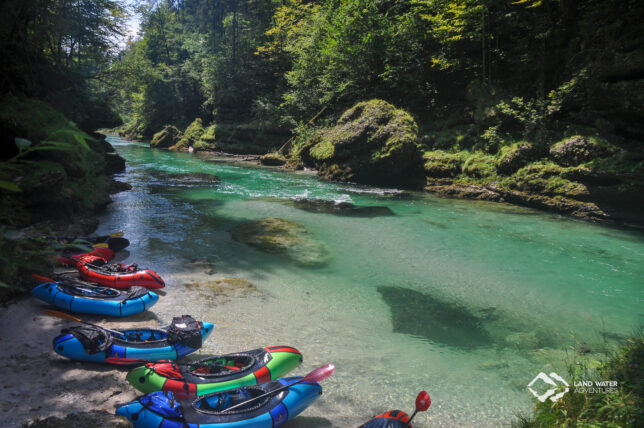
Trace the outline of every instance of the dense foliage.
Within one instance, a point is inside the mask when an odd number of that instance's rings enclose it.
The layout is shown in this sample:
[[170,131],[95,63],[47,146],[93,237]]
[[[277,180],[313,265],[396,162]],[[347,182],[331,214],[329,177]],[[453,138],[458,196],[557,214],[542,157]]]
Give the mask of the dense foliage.
[[[122,87],[122,115],[138,127],[130,130],[148,138],[168,123],[183,129],[197,116],[207,123],[251,122],[293,129],[326,107],[322,120],[333,120],[357,102],[379,97],[414,114],[432,147],[456,145],[495,153],[501,145],[522,137],[545,143],[559,139],[567,126],[597,127],[627,139],[640,139],[644,134],[639,123],[644,116],[641,95],[644,61],[642,49],[644,8],[638,1],[496,0],[311,0],[233,0],[223,1],[185,0],[155,2],[156,6],[145,5],[140,38],[130,44],[118,66],[129,75]],[[461,138],[442,141],[445,129]]]

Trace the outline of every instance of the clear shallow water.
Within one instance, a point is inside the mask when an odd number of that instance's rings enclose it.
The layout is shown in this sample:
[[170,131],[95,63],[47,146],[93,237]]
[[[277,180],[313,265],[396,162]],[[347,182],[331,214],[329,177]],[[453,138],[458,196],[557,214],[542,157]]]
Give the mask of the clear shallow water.
[[[122,230],[132,243],[128,260],[154,269],[166,279],[168,293],[153,310],[163,322],[183,312],[214,322],[217,328],[202,353],[232,352],[277,344],[293,345],[304,353],[304,363],[296,374],[304,374],[328,361],[336,364],[336,376],[324,382],[325,394],[301,419],[302,426],[355,426],[390,407],[411,411],[417,391],[428,389],[434,403],[428,413],[417,416],[417,426],[497,426],[509,423],[517,412],[531,409],[531,397],[525,387],[539,371],[561,370],[572,358],[574,348],[584,346],[599,354],[618,337],[629,334],[642,322],[644,294],[644,239],[641,235],[500,204],[442,199],[425,194],[323,182],[306,173],[290,173],[215,161],[188,154],[152,150],[142,144],[125,142],[113,137],[109,139],[129,165],[121,179],[133,185],[132,191],[120,193],[101,220],[100,232]],[[282,256],[267,254],[231,240],[229,231],[241,222],[276,216],[304,225],[331,254],[331,263],[318,269],[299,266]],[[361,206],[387,206],[394,216],[349,217],[303,211],[277,200],[303,197],[348,202]],[[185,286],[194,281],[208,281],[239,276],[252,282],[262,294],[219,296],[205,288]],[[193,171],[218,175],[219,184],[172,176]],[[204,266],[213,266],[215,273],[206,275]]]

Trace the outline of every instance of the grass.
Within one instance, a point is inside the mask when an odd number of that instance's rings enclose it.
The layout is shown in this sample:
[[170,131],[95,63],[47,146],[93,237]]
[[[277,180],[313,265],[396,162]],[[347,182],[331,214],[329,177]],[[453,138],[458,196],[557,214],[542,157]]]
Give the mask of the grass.
[[[547,400],[543,403],[536,402],[533,416],[519,415],[512,426],[516,428],[584,427],[604,427],[608,428],[644,426],[644,330],[640,329],[638,333],[628,340],[615,352],[595,369],[579,362],[574,362],[569,366],[568,378],[572,389],[554,404]],[[574,383],[581,380],[597,380],[618,381],[615,391],[599,392],[579,391],[574,387]]]

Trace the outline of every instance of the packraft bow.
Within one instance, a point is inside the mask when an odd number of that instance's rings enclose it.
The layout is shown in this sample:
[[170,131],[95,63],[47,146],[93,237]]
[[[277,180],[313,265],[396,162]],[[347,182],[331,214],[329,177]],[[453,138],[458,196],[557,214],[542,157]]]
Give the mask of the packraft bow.
[[73,248],[68,248],[60,250],[59,254],[55,255],[53,260],[56,265],[66,267],[76,267],[78,262],[81,261],[99,266],[105,264],[110,261],[115,257],[114,251],[108,248],[96,247],[91,250],[90,252],[82,253],[77,249]]
[[[129,419],[136,428],[244,428],[271,428],[278,427],[300,414],[322,394],[322,387],[317,383],[301,383],[294,385],[302,377],[288,377],[267,383],[209,394],[193,399],[178,399],[172,391],[157,391],[129,403],[117,409],[116,413]],[[285,390],[251,402],[227,413],[226,409],[287,385],[293,385]]]
[[161,277],[153,271],[148,269],[139,269],[136,264],[124,265],[126,264],[107,264],[100,266],[93,265],[80,260],[77,265],[77,268],[81,277],[86,280],[110,287],[117,288],[127,288],[135,286],[139,286],[151,289],[163,288],[165,284]]
[[410,418],[408,414],[399,410],[391,410],[376,416],[372,419],[358,428],[413,428],[413,424],[406,424],[409,422]]
[[178,398],[193,397],[249,385],[261,384],[278,379],[297,367],[302,361],[302,355],[297,349],[286,346],[272,346],[249,351],[218,356],[214,356],[183,364],[171,362],[150,363],[132,370],[127,376],[128,382],[137,389],[146,394],[156,391],[173,391]]
[[198,322],[188,315],[175,317],[169,327],[160,329],[150,329],[146,328],[117,330],[121,335],[106,330],[97,326],[86,325],[64,329],[61,334],[53,339],[53,349],[60,355],[74,360],[118,364],[137,364],[154,361],[165,360],[174,360],[190,354],[200,348],[203,342],[211,333],[213,329],[213,324],[206,322]]
[[58,282],[49,282],[41,284],[31,290],[31,295],[51,305],[70,312],[77,313],[95,314],[119,317],[132,315],[143,312],[153,306],[159,299],[158,295],[142,287],[133,287],[121,290],[105,287],[101,287],[76,279],[64,277]]

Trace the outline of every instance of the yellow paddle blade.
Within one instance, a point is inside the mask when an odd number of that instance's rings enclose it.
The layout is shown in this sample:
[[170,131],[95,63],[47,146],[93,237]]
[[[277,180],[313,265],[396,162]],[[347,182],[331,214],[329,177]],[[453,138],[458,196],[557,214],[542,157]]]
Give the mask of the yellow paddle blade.
[[122,237],[124,234],[125,233],[121,231],[119,232],[111,233],[109,236],[113,238]]
[[96,243],[98,244],[94,244],[95,249],[96,247],[109,248],[109,245],[106,243]]
[[80,319],[68,314],[58,311],[47,309],[45,309],[44,313],[50,316],[61,318],[64,319],[74,320],[72,321],[82,322]]

